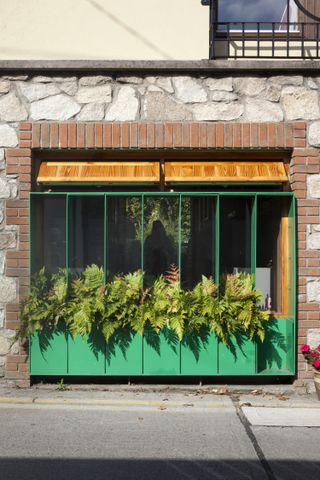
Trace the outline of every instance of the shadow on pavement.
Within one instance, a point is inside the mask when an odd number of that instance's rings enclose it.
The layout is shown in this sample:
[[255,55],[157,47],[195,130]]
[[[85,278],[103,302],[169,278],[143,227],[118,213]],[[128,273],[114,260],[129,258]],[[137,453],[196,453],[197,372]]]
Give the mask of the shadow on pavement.
[[275,475],[267,476],[259,461],[243,460],[230,460],[208,461],[196,459],[185,460],[165,459],[152,460],[148,459],[56,459],[40,458],[36,459],[20,458],[0,458],[0,476],[1,480],[87,480],[98,480],[102,479],[119,480],[174,480],[179,479],[200,480],[244,480],[252,479],[265,480],[292,480],[310,477],[320,478],[320,461],[292,461],[288,460],[268,461]]

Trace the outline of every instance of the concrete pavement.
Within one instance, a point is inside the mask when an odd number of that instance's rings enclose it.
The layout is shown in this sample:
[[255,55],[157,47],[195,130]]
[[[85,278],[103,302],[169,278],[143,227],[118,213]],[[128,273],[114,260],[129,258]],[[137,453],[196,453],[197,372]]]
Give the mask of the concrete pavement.
[[284,387],[278,387],[274,390],[238,389],[227,387],[178,387],[153,386],[145,387],[103,386],[99,389],[77,386],[73,387],[46,385],[25,390],[0,388],[0,480],[38,480],[101,479],[122,480],[229,479],[293,480],[307,477],[320,478],[319,422],[320,404],[313,395],[300,396]]

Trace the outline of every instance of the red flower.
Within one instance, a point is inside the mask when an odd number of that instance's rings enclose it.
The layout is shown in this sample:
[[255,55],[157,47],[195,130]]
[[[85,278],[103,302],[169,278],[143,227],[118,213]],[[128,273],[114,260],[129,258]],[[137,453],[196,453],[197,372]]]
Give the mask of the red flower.
[[310,354],[310,356],[315,357],[317,357],[317,352],[316,351],[312,351]]
[[320,360],[315,360],[313,364],[314,368],[318,370],[319,368],[320,370]]
[[318,345],[317,349],[320,353],[320,345]]
[[304,344],[306,345],[301,346],[300,351],[303,353],[309,353],[310,351],[310,346],[308,344]]

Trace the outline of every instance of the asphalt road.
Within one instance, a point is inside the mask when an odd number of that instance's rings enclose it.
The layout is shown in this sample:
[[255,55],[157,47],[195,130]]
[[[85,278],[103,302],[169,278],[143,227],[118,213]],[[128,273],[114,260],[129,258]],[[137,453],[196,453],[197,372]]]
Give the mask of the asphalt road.
[[320,479],[320,428],[286,427],[251,427],[242,411],[231,405],[223,405],[212,408],[196,408],[188,404],[179,408],[128,406],[94,406],[34,405],[2,404],[0,410],[0,480],[101,480],[155,480],[196,479],[207,480],[278,479],[291,480],[309,478]]

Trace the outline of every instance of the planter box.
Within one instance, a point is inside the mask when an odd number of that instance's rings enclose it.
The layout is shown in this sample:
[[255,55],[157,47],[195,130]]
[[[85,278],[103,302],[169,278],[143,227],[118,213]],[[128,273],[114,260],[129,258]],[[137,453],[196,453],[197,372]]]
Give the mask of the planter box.
[[186,335],[181,343],[172,331],[165,329],[158,335],[151,331],[146,330],[143,337],[129,330],[118,332],[107,343],[99,332],[94,332],[84,340],[80,337],[73,338],[63,328],[56,332],[45,332],[33,335],[30,342],[30,374],[41,376],[85,376],[229,376],[257,375],[264,376],[290,376],[294,374],[294,346],[293,337],[294,327],[292,319],[273,319],[265,343],[250,341],[246,336],[232,337],[230,347],[218,341],[217,337],[205,329],[198,334]]

